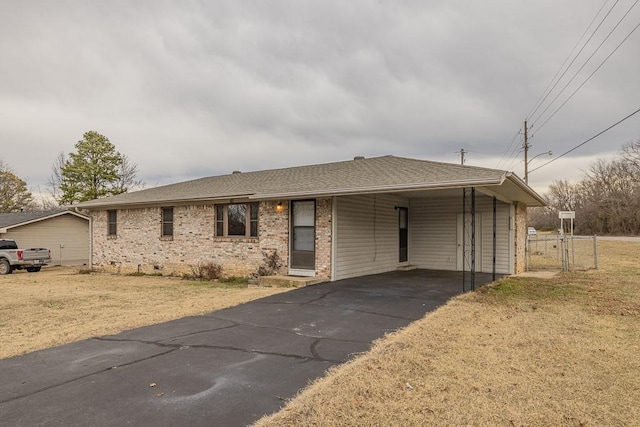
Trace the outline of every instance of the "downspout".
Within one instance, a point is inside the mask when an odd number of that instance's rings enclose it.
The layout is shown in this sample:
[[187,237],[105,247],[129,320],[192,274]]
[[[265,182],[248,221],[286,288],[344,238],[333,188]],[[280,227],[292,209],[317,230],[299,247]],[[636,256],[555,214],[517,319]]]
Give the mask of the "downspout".
[[89,269],[93,269],[93,235],[94,237],[93,228],[93,213],[91,210],[89,213],[89,230],[90,234],[89,239]]

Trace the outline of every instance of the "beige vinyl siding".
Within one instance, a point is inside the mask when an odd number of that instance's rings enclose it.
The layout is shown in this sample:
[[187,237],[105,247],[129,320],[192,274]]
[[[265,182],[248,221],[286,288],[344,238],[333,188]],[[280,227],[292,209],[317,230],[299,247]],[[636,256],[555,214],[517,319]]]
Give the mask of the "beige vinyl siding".
[[358,195],[360,196],[339,197],[335,198],[337,216],[335,229],[336,233],[335,240],[336,244],[335,253],[335,280],[396,270],[398,266],[399,248],[398,213],[395,206],[408,206],[408,200],[403,198],[389,195]]
[[[10,229],[7,233],[0,235],[1,238],[15,239],[20,248],[42,247],[50,249],[52,260],[49,265],[84,265],[89,263],[89,221],[78,217],[72,214],[66,214]],[[59,245],[64,245],[63,249]]]
[[[421,268],[432,269],[457,270],[458,246],[458,214],[462,214],[462,192],[460,197],[420,198],[410,200],[409,225],[410,229],[409,250],[410,263]],[[481,251],[481,271],[492,272],[493,244],[493,211],[492,198],[482,195],[476,195],[476,212],[481,220],[479,226],[481,233],[481,246],[475,249]],[[498,201],[496,220],[497,225],[496,242],[496,272],[501,273],[509,273],[510,248],[509,237],[509,205]]]

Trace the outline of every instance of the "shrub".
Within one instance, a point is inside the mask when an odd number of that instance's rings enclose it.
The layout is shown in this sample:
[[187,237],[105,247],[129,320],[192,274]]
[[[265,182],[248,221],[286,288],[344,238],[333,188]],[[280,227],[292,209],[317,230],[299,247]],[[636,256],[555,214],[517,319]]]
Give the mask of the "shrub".
[[258,276],[269,276],[279,272],[283,265],[277,250],[269,251],[262,251],[263,258],[263,262],[258,268],[257,272]]
[[202,280],[216,280],[221,278],[223,269],[221,265],[211,262],[206,263],[201,263],[195,266],[191,266],[191,275],[187,277]]

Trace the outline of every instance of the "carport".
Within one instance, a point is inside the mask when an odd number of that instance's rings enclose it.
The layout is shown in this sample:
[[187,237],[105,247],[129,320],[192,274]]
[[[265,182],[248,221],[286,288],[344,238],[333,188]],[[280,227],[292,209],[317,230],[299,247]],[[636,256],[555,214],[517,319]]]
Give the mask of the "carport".
[[476,274],[489,273],[494,280],[500,275],[515,273],[523,258],[521,239],[526,222],[526,205],[508,199],[509,185],[503,184],[506,188],[490,190],[484,187],[442,188],[409,191],[340,196],[334,198],[333,257],[332,279],[356,277],[363,274],[415,269],[444,270],[462,273],[460,286],[464,291],[473,290],[483,279]]
[[[124,332],[118,335],[95,338],[0,361],[0,409],[3,424],[15,426],[48,425],[216,425],[235,426],[246,425],[280,408],[310,381],[323,375],[327,369],[369,349],[372,341],[419,319],[460,292],[461,272],[416,269],[411,271],[397,271],[314,285],[201,316],[186,318]],[[478,281],[489,281],[492,275],[478,273]]]

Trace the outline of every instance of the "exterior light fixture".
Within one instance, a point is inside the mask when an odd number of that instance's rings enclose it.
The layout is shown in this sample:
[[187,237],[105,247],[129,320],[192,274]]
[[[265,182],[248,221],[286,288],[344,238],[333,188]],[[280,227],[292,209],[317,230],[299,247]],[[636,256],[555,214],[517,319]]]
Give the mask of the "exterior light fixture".
[[284,206],[281,201],[278,201],[276,207],[276,211],[278,212],[282,212],[284,210]]

